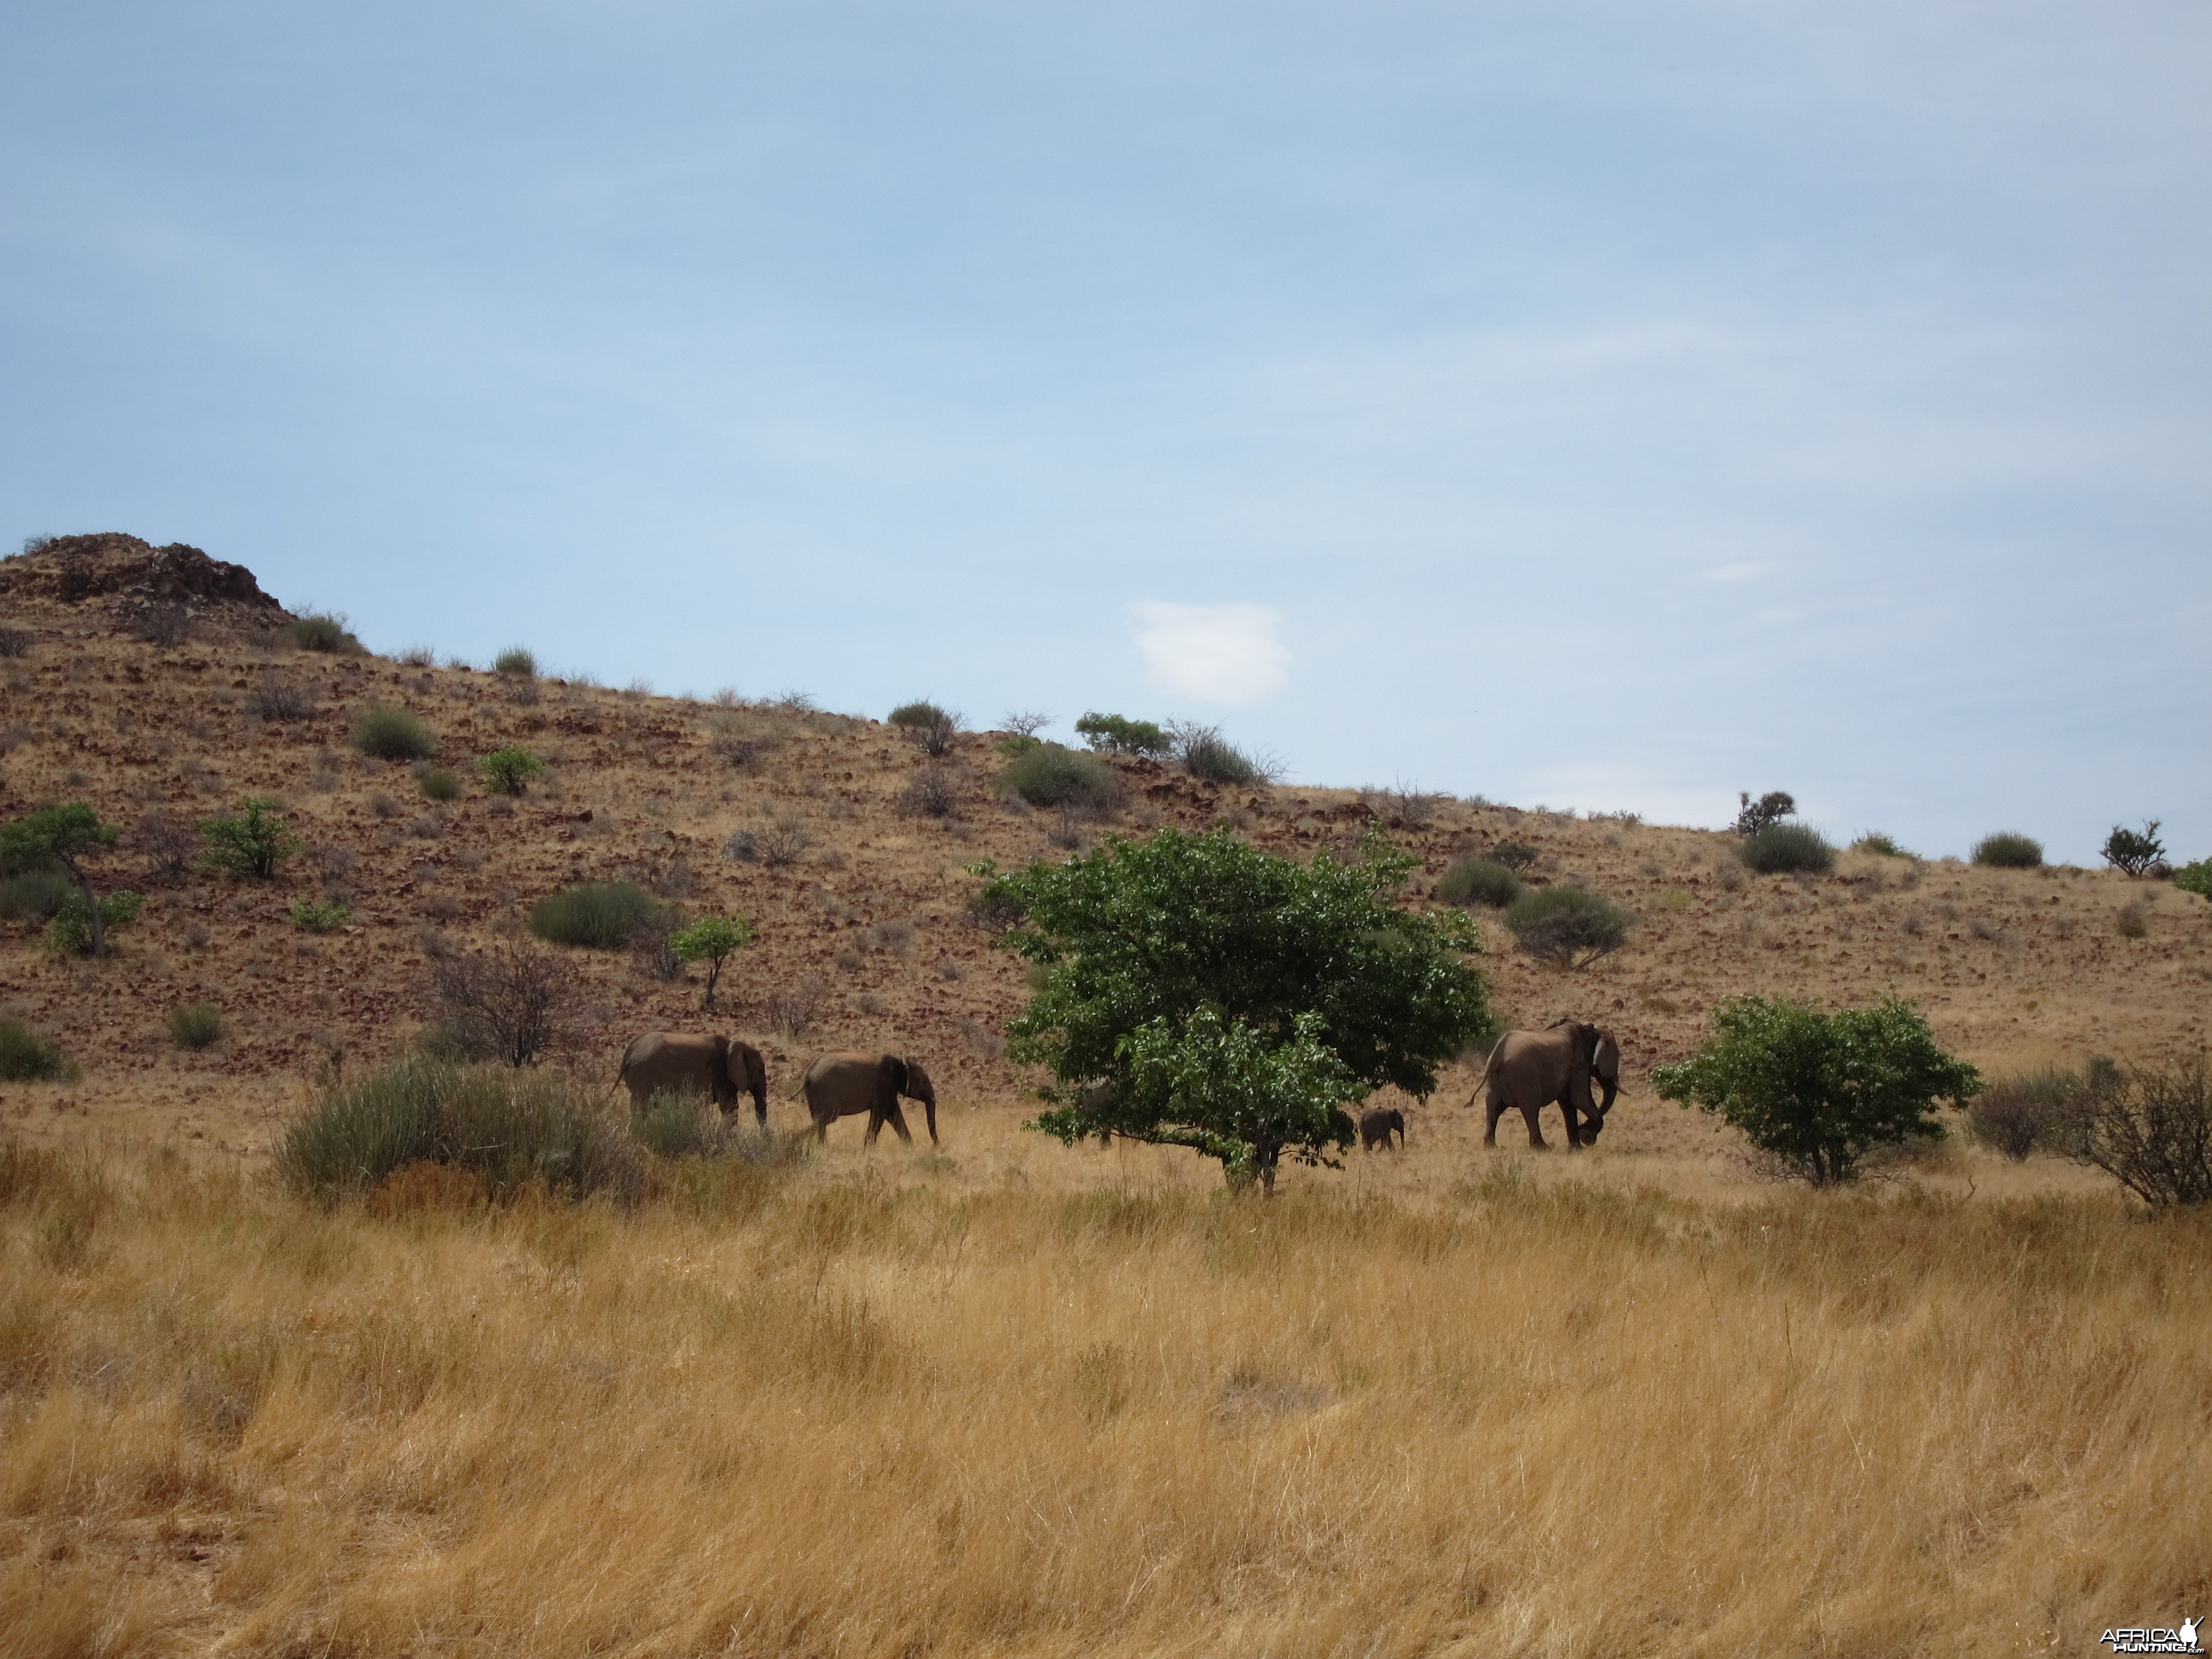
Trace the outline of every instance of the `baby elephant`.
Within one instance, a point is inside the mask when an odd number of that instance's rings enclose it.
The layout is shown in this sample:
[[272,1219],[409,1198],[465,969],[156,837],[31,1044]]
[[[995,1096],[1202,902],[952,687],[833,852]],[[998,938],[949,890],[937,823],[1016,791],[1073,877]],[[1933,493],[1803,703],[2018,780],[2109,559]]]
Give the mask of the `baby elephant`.
[[1371,1151],[1379,1143],[1388,1149],[1393,1130],[1396,1134],[1398,1146],[1401,1150],[1405,1143],[1405,1124],[1402,1114],[1399,1109],[1377,1108],[1363,1112],[1359,1120],[1359,1129],[1364,1150]]

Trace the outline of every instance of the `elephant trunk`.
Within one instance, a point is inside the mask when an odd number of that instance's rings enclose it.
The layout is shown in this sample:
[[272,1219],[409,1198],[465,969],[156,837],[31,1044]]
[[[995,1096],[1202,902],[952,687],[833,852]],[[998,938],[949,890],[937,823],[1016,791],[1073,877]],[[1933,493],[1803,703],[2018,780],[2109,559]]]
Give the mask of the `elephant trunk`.
[[1601,1118],[1610,1110],[1615,1100],[1619,1089],[1619,1077],[1601,1077],[1599,1080],[1602,1085],[1603,1094],[1602,1101],[1596,1108],[1596,1115]]
[[936,1119],[936,1103],[933,1095],[925,1098],[923,1103],[927,1124],[933,1146],[938,1146],[939,1142]]

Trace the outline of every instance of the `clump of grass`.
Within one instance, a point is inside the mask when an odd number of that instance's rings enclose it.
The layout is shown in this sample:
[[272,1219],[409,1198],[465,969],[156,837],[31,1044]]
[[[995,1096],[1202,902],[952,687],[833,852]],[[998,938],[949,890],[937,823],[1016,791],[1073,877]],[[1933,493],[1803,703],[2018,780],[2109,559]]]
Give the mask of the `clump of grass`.
[[343,614],[312,612],[298,617],[286,624],[283,632],[293,645],[301,649],[316,653],[352,654],[361,653],[363,647],[347,626]]
[[2020,832],[2003,831],[1990,834],[1976,843],[1971,852],[1972,864],[1997,868],[2034,869],[2044,864],[2044,847],[2038,840]]
[[1530,890],[1508,908],[1504,919],[1520,951],[1563,969],[1578,969],[1623,946],[1632,927],[1630,916],[1601,896],[1576,887],[1555,886]]
[[1481,905],[1501,909],[1513,903],[1522,895],[1522,886],[1512,870],[1492,858],[1464,857],[1453,861],[1438,882],[1436,896],[1445,902],[1462,906]]
[[1245,787],[1271,783],[1279,769],[1273,761],[1251,753],[1230,742],[1217,727],[1184,725],[1175,729],[1176,758],[1185,772],[1198,780],[1229,787]]
[[484,786],[495,793],[518,797],[525,793],[530,781],[544,772],[544,762],[526,748],[511,744],[482,756],[476,763],[478,775]]
[[1968,1133],[1978,1141],[2015,1162],[2025,1160],[2038,1146],[2049,1140],[2083,1090],[2081,1075],[2063,1066],[2051,1066],[1994,1081],[1969,1102],[1965,1113]]
[[19,1020],[0,1018],[0,1082],[66,1081],[76,1076],[76,1069],[58,1043]]
[[1056,807],[1063,805],[1103,811],[1119,806],[1123,797],[1122,785],[1110,766],[1094,756],[1048,742],[1015,757],[999,775],[999,784],[1036,807]]
[[2149,931],[2148,909],[2139,899],[2124,906],[2118,913],[2115,921],[2116,930],[2120,937],[2131,939],[2145,938]]
[[724,1152],[735,1136],[732,1125],[708,1097],[696,1091],[662,1091],[654,1092],[633,1119],[633,1132],[641,1145],[659,1158],[668,1158],[710,1156]]
[[503,677],[523,679],[535,679],[538,671],[537,660],[532,652],[520,646],[514,646],[501,652],[494,659],[493,667],[495,673]]
[[58,871],[33,870],[0,880],[0,918],[47,922],[58,914],[77,891],[66,876]]
[[304,932],[317,934],[328,933],[345,925],[350,915],[349,908],[342,902],[301,897],[291,905],[289,914],[294,925]]
[[1805,872],[1826,873],[1835,868],[1836,849],[1810,825],[1782,822],[1771,823],[1744,838],[1738,851],[1743,864],[1760,873]]
[[434,802],[450,802],[459,798],[461,789],[458,775],[450,769],[439,766],[425,766],[418,775],[418,785],[424,797]]
[[647,890],[629,882],[579,884],[540,901],[531,911],[527,923],[532,933],[552,943],[592,949],[615,950],[627,947],[635,932],[665,920],[662,907]]
[[205,1002],[181,1004],[172,1009],[166,1021],[171,1041],[177,1048],[196,1051],[207,1049],[222,1038],[225,1028],[220,1011],[214,1006]]
[[376,704],[370,706],[356,721],[351,736],[355,749],[366,755],[391,761],[416,761],[428,758],[436,752],[436,740],[426,725],[410,711],[392,705]]
[[327,1201],[365,1193],[404,1164],[426,1160],[478,1174],[495,1197],[511,1196],[538,1184],[575,1197],[603,1193],[626,1201],[637,1194],[640,1173],[632,1141],[602,1115],[588,1086],[558,1073],[456,1064],[417,1054],[350,1083],[334,1084],[280,1137],[274,1160],[278,1176],[295,1191]]
[[1909,857],[1912,856],[1891,836],[1885,833],[1875,831],[1868,831],[1862,834],[1850,843],[1850,850],[1860,854],[1890,858]]

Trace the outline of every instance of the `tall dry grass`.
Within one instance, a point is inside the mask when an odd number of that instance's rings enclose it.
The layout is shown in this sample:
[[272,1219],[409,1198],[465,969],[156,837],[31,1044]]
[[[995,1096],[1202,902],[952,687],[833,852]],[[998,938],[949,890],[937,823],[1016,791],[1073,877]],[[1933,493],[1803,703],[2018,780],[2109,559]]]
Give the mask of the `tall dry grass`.
[[15,1149],[0,1158],[0,1650],[11,1654],[1984,1654],[2088,1651],[2106,1625],[2172,1620],[2212,1603],[2212,1224],[2201,1215],[2143,1218],[2113,1199],[1788,1195],[1727,1206],[1503,1174],[1437,1201],[1310,1192],[1266,1205],[1189,1191],[939,1192],[877,1176],[735,1164],[662,1169],[659,1194],[630,1212],[536,1200],[487,1208],[477,1184],[428,1180],[329,1212],[178,1162]]

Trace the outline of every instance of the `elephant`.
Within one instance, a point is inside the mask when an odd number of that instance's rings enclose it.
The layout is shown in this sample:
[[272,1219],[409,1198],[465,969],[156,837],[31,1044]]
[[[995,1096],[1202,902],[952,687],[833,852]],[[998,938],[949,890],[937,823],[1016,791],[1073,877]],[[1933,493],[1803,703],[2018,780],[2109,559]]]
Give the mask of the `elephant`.
[[870,1118],[863,1145],[873,1145],[883,1125],[888,1121],[905,1143],[913,1140],[898,1103],[901,1096],[923,1104],[932,1145],[939,1145],[933,1086],[921,1062],[894,1055],[839,1050],[818,1056],[806,1070],[802,1085],[820,1142],[825,1141],[829,1124],[841,1117],[866,1113]]
[[767,1079],[761,1051],[746,1043],[721,1036],[652,1031],[634,1039],[623,1054],[618,1080],[629,1089],[634,1109],[642,1109],[655,1092],[693,1089],[709,1095],[726,1115],[735,1112],[740,1091],[751,1094],[760,1125],[766,1125]]
[[1398,1146],[1402,1149],[1405,1143],[1405,1125],[1402,1112],[1395,1109],[1375,1108],[1363,1112],[1358,1122],[1364,1150],[1371,1151],[1379,1143],[1388,1150],[1393,1131],[1396,1133]]
[[[1491,1052],[1477,1094],[1487,1094],[1487,1121],[1483,1145],[1494,1146],[1498,1121],[1508,1109],[1519,1109],[1527,1123],[1531,1147],[1545,1147],[1538,1115],[1543,1106],[1557,1102],[1564,1112],[1570,1150],[1594,1145],[1619,1091],[1620,1056],[1618,1043],[1610,1032],[1588,1024],[1564,1020],[1541,1031],[1509,1031]],[[1603,1101],[1593,1106],[1590,1083],[1594,1075],[1603,1086]]]

